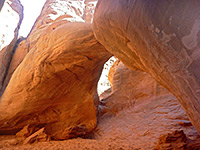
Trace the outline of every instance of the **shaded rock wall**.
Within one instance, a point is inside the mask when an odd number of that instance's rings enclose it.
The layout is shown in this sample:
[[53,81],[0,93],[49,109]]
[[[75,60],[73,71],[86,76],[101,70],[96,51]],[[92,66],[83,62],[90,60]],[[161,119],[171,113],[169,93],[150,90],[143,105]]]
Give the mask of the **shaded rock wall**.
[[[109,80],[111,81],[112,87],[110,90],[108,90],[100,96],[101,100],[99,107],[99,123],[96,130],[95,135],[95,139],[99,140],[114,141],[118,142],[120,146],[120,144],[129,145],[131,146],[130,150],[133,149],[139,149],[150,150],[154,149],[159,138],[163,134],[170,133],[176,130],[182,130],[185,132],[188,139],[189,140],[199,139],[198,134],[192,125],[181,106],[175,97],[157,82],[148,74],[144,72],[137,70],[132,70],[128,68],[121,62],[117,61],[111,69],[109,73]],[[171,137],[171,142],[167,143],[175,144]],[[181,143],[177,143],[177,145]]]
[[199,50],[199,35],[200,28],[199,24],[200,16],[199,1],[194,1],[190,2],[186,0],[182,1],[144,1],[146,0],[136,1],[110,0],[111,1],[99,0],[95,12],[93,24],[93,28],[97,39],[102,44],[113,54],[119,58],[123,63],[133,69],[137,68],[138,69],[147,72],[172,93],[176,96],[182,106],[190,119],[196,130],[200,133],[200,86],[199,57],[200,59]]
[[0,3],[0,12],[2,8],[5,1],[6,0],[1,0]]
[[112,89],[109,89],[101,95],[100,94],[101,104],[104,105],[110,105],[108,106],[112,108],[112,111],[116,113],[124,109],[134,105],[138,98],[140,100],[147,99],[151,99],[152,97],[156,98],[156,96],[161,94],[162,93],[167,93],[168,95],[168,91],[159,84],[154,80],[147,73],[139,71],[138,70],[132,71],[128,68],[121,62],[118,59],[111,68],[109,72],[109,74],[108,78],[111,84]]
[[8,68],[12,58],[13,52],[14,49],[17,42],[18,35],[18,31],[22,20],[23,18],[23,8],[21,4],[18,0],[6,0],[0,13],[0,21],[1,19],[0,28],[0,40],[1,38],[0,45],[0,97],[4,89],[3,86],[7,73]]

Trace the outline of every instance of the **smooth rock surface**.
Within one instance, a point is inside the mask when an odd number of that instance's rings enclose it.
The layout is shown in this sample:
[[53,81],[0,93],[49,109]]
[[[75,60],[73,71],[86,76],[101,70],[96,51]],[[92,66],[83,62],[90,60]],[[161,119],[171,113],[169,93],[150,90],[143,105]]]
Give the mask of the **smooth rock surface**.
[[[45,31],[49,26],[50,25],[55,29],[58,26],[64,23],[71,22],[91,22],[96,4],[96,0],[63,0],[47,0],[43,7],[43,8],[40,15],[35,22],[34,26],[33,26],[31,31],[26,39],[20,43],[17,47],[8,69],[8,73],[6,75],[4,83],[2,86],[2,94],[6,87],[13,73],[18,66],[23,60],[25,56],[26,56],[30,49],[32,49],[36,44],[41,35],[41,33]],[[51,25],[52,23],[55,25]]]
[[[0,112],[2,112],[0,116],[0,133],[15,133],[25,126],[29,125],[39,127],[45,127],[45,131],[54,139],[66,139],[79,136],[83,136],[94,129],[96,125],[96,107],[98,100],[96,89],[97,83],[104,63],[111,55],[95,39],[89,23],[79,23],[84,22],[83,18],[85,7],[84,1],[73,1],[51,0],[47,0],[40,15],[37,19],[29,35],[26,39],[21,39],[17,47],[7,72],[3,86],[3,89],[6,89],[1,98],[0,103]],[[73,24],[70,22],[79,22]]]
[[101,95],[100,94],[101,103],[100,107],[103,106],[103,108],[108,105],[108,108],[112,108],[113,113],[117,113],[122,110],[134,106],[135,103],[137,99],[141,100],[146,99],[144,100],[150,99],[153,97],[155,97],[161,93],[168,93],[169,92],[158,83],[150,76],[147,73],[139,71],[138,70],[132,71],[128,68],[121,62],[118,59],[111,68],[109,72],[108,78],[111,84],[112,89],[109,89]]
[[134,0],[133,1],[115,0],[99,0],[96,9],[93,23],[93,27],[97,40],[106,47],[106,49],[116,56],[126,65],[133,69],[137,68],[148,73],[171,92],[175,95],[181,105],[187,114],[190,120],[200,135],[200,74],[199,70],[200,62],[200,53],[199,49],[200,45],[199,41],[200,35],[200,16],[199,1],[175,1],[171,0],[167,1],[151,1],[142,0],[138,1]]
[[0,133],[14,133],[21,129],[27,125],[32,125],[45,127],[46,133],[54,139],[67,139],[74,135],[79,134],[74,131],[74,128],[82,129],[82,133],[86,134],[94,129],[96,125],[96,113],[95,102],[98,101],[97,92],[97,83],[99,79],[104,62],[111,56],[96,40],[91,29],[91,25],[86,23],[66,23],[56,27],[52,24],[42,32],[37,42],[30,50],[21,63],[17,68],[12,76],[10,81],[4,93],[1,98],[0,105]]
[[12,58],[13,52],[15,48],[15,44],[17,43],[18,33],[19,28],[23,18],[23,7],[20,2],[19,0],[6,0],[1,11],[0,12],[0,21],[1,19],[0,28],[0,40],[1,38],[0,45],[0,97],[2,94],[4,89],[3,86],[7,73],[8,68]]

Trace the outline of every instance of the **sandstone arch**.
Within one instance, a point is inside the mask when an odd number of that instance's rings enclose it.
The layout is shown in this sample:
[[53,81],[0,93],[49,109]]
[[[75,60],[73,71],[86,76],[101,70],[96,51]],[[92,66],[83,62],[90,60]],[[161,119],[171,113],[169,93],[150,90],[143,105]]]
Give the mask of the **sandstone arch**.
[[106,47],[106,49],[119,58],[123,63],[131,68],[136,68],[148,72],[152,76],[172,93],[175,95],[184,109],[198,133],[200,133],[200,74],[199,69],[200,61],[199,44],[200,19],[199,15],[200,11],[199,6],[199,1],[186,1],[188,0],[180,1],[147,1],[143,0],[139,1],[134,0],[130,1],[118,0],[99,0],[94,17],[93,28],[97,40]]

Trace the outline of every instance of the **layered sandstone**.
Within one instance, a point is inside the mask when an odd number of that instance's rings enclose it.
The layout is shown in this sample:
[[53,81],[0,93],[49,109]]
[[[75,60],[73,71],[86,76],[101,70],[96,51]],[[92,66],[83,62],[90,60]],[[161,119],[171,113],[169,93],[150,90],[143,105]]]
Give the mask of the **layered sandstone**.
[[[6,0],[0,13],[0,21],[1,19],[0,28],[0,40],[1,38],[0,45],[0,97],[4,90],[3,86],[7,73],[8,68],[16,45],[18,36],[18,32],[21,22],[23,18],[23,8],[19,0]],[[4,1],[1,1],[1,5],[2,5]]]
[[96,126],[96,106],[98,102],[97,90],[97,85],[102,69],[104,63],[111,56],[102,45],[97,42],[94,36],[89,23],[83,23],[84,21],[81,17],[83,13],[82,1],[74,1],[48,0],[44,6],[41,14],[36,21],[29,35],[26,39],[22,39],[17,48],[9,67],[5,81],[4,88],[6,88],[0,100],[0,133],[15,133],[27,125],[34,126],[38,128],[44,127],[47,134],[53,139],[66,139],[80,136],[84,136],[93,130]]
[[200,20],[199,15],[200,11],[199,6],[199,2],[195,1],[157,1],[158,2],[141,0],[142,1],[100,0],[97,5],[94,17],[93,28],[97,39],[102,44],[113,54],[119,58],[123,63],[133,69],[137,68],[137,69],[142,70],[148,73],[171,92],[175,95],[184,109],[190,119],[196,130],[200,133],[200,73],[198,68],[200,64],[199,45],[199,36],[200,26],[199,27]]
[[169,133],[162,135],[159,137],[159,141],[154,149],[157,150],[168,150],[166,149],[175,150],[199,150],[200,148],[200,143],[198,139],[197,141],[188,139],[184,133],[183,130],[176,130],[171,133]]
[[64,0],[66,1],[60,0],[47,0],[43,7],[42,11],[40,15],[37,19],[31,31],[28,36],[24,41],[19,44],[10,63],[10,66],[6,68],[8,69],[6,76],[5,74],[5,79],[3,84],[2,87],[2,92],[3,92],[7,85],[13,73],[18,66],[23,60],[26,55],[32,47],[34,47],[40,37],[41,33],[45,31],[45,29],[49,27],[52,23],[55,24],[51,27],[55,29],[58,26],[64,23],[71,22],[91,22],[96,4],[96,0],[78,0],[80,1],[74,0]]
[[[95,39],[90,24],[80,23],[69,23],[58,26],[55,30],[54,28],[54,24],[50,25],[41,35],[35,46],[31,49],[22,62],[15,71],[4,93],[1,98],[0,107],[0,132],[13,133],[21,129],[26,125],[31,124],[37,126],[44,126],[48,135],[55,139],[66,139],[72,137],[83,135],[93,130],[96,125],[96,111],[94,103],[96,96],[96,87],[104,62],[111,56]],[[78,132],[76,134],[76,128]]]

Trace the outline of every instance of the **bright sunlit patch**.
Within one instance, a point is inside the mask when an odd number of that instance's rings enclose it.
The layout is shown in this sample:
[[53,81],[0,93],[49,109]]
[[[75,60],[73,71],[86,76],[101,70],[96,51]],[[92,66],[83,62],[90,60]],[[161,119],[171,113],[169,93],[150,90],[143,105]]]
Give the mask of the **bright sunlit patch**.
[[59,1],[59,3],[52,3],[50,4],[51,10],[55,13],[49,14],[48,15],[49,19],[52,20],[56,20],[58,17],[66,15],[66,17],[62,19],[65,20],[67,20],[69,22],[84,22],[84,19],[83,21],[82,17],[84,13],[85,6],[84,1],[64,0],[66,1]]
[[20,26],[19,36],[23,36],[26,37],[30,31],[37,17],[39,16],[43,6],[46,1],[47,0],[20,0],[22,4],[24,7],[24,19],[23,19],[21,27]]
[[109,71],[111,67],[114,63],[116,60],[116,59],[114,56],[112,57],[104,64],[104,68],[102,72],[101,76],[98,83],[98,88],[97,90],[99,95],[103,93],[105,91],[111,87],[110,83],[108,79],[108,77]]
[[[17,24],[19,21],[19,16],[10,6],[10,1],[6,1],[4,4],[0,14],[0,20],[2,20],[2,22],[0,24],[0,36],[1,34],[0,40],[1,38],[0,45],[0,52],[1,50],[1,49],[9,44],[10,44],[10,42],[14,37],[14,33],[16,26],[16,24],[12,22],[16,22]],[[10,17],[7,17],[8,12],[10,15]]]

